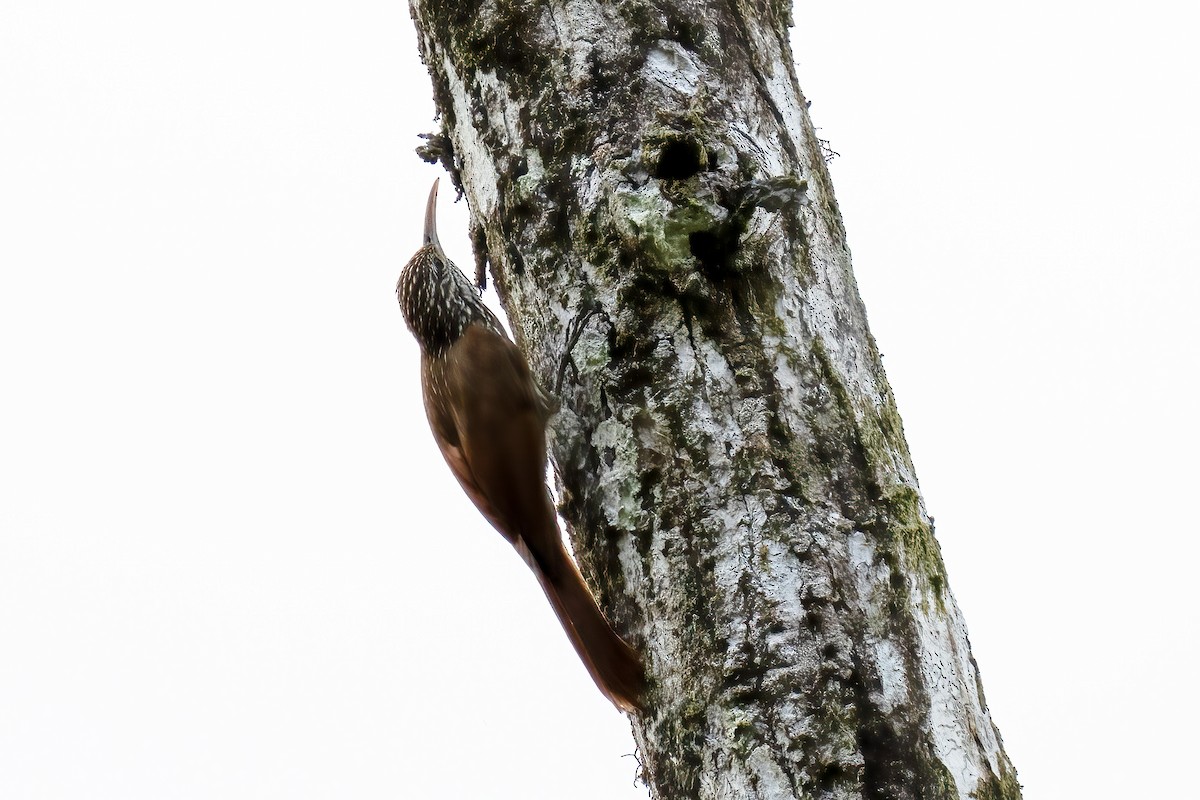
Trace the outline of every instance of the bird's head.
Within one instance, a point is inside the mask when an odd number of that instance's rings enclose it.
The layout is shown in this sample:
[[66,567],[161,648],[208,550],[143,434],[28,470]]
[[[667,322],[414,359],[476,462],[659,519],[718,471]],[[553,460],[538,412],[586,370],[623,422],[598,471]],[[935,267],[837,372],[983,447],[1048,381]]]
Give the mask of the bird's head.
[[495,319],[484,305],[477,289],[447,257],[439,241],[436,226],[436,204],[439,181],[435,180],[428,197],[422,244],[403,269],[396,286],[397,298],[408,327],[426,352],[439,352],[457,340],[469,324],[478,320]]

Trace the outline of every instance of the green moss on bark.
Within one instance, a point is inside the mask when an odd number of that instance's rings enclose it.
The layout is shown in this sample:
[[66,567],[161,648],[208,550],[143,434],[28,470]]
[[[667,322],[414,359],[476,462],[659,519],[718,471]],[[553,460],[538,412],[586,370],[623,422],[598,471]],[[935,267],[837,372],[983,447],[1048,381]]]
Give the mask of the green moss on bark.
[[1021,786],[1014,771],[1001,762],[999,775],[989,774],[970,795],[974,800],[1021,800]]

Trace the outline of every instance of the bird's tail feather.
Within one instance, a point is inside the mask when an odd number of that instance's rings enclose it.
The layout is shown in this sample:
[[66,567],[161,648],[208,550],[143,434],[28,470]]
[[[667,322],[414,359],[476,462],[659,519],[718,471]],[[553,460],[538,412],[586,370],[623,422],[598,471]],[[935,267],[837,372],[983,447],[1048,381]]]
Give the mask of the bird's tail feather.
[[612,628],[600,610],[577,568],[563,550],[561,559],[555,558],[556,564],[539,565],[532,557],[527,559],[577,653],[602,693],[620,709],[627,712],[643,710],[642,699],[645,683],[645,673],[639,656]]

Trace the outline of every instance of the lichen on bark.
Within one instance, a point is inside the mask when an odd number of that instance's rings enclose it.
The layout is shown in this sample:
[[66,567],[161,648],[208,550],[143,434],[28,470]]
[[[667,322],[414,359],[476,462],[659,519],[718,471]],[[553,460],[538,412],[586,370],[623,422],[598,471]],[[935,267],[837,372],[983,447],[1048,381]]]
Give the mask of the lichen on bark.
[[617,627],[644,653],[651,679],[646,712],[632,721],[646,780],[655,798],[1018,798],[1020,789],[983,701],[978,675],[913,470],[896,407],[852,275],[845,234],[820,147],[796,83],[786,32],[791,6],[769,2],[487,0],[454,4],[411,1],[422,55],[429,68],[453,176],[470,203],[472,236],[540,382],[560,398],[550,441],[563,512],[582,570]]

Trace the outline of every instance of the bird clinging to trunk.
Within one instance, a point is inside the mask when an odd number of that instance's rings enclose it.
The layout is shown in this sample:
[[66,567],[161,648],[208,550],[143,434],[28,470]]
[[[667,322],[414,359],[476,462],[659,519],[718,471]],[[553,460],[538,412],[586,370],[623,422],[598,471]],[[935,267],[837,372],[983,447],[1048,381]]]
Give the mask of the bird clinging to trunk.
[[637,654],[611,629],[563,545],[545,478],[547,462],[545,430],[549,411],[544,397],[535,384],[526,361],[474,287],[444,253],[436,233],[436,201],[438,184],[436,180],[428,197],[423,244],[402,270],[396,290],[402,313],[421,350],[421,379],[424,405],[435,440],[451,470],[480,512],[518,551],[535,574],[571,642],[601,691],[622,711],[640,710],[645,675]]

